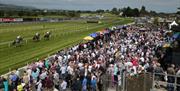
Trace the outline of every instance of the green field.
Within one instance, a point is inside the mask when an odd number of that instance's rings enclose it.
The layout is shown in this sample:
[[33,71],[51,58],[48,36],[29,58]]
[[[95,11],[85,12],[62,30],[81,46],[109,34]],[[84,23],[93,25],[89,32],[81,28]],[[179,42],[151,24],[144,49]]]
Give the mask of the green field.
[[[101,30],[104,28],[109,27],[115,25],[123,24],[127,23],[132,22],[132,19],[126,18],[111,18],[113,19],[100,20],[104,23],[98,24],[88,24],[84,22],[86,21],[80,20],[82,21],[76,20],[78,21],[69,21],[54,23],[34,23],[14,24],[0,24],[0,74],[6,73],[10,69],[12,70],[19,67],[26,65],[26,64],[31,62],[36,61],[37,58],[43,58],[54,53],[63,48],[71,46],[81,42],[83,38],[91,33]],[[45,40],[42,38],[40,42],[33,42],[32,39],[33,35],[37,32],[41,33],[41,37],[42,37],[46,31],[51,31],[52,33],[50,40]],[[19,35],[23,36],[25,40],[23,44],[21,47],[10,47],[8,46],[11,41],[15,39],[17,35]]]

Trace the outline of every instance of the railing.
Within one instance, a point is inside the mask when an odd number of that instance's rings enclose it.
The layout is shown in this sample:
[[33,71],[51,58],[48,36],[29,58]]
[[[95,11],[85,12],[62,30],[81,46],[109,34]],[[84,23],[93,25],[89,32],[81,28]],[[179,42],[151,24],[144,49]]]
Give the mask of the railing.
[[[180,76],[175,75],[171,75],[162,73],[149,73],[145,72],[147,73],[143,73],[136,75],[138,76],[121,76],[123,77],[122,80],[123,83],[122,84],[120,87],[121,88],[115,91],[180,91]],[[169,78],[165,80],[164,77],[165,77]],[[170,80],[172,81],[169,81]]]
[[[155,86],[160,84],[161,85],[165,85],[166,90],[171,91],[180,91],[180,76],[167,74],[159,73],[153,73],[153,81],[152,90],[157,88],[157,86]],[[167,81],[158,79],[154,79],[159,76],[160,78],[160,76],[165,77],[167,77]],[[171,80],[171,82],[168,81]]]

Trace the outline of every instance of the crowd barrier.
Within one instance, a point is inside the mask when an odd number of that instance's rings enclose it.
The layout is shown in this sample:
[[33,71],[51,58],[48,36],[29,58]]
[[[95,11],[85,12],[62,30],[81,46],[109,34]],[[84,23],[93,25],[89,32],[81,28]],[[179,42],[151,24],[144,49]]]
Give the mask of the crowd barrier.
[[[180,91],[180,76],[175,75],[171,75],[163,73],[149,73],[145,72],[147,73],[142,73],[135,76],[127,76],[122,78],[125,79],[125,83],[123,84],[126,86],[121,86],[121,89],[119,90],[115,90],[118,91]],[[172,79],[174,80],[171,82],[169,82],[170,77]]]

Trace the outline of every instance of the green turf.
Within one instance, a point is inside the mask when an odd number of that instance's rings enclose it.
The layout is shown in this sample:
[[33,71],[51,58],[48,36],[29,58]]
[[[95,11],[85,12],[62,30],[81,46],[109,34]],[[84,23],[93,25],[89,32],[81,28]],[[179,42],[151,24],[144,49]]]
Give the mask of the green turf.
[[[80,42],[83,38],[84,37],[91,33],[101,30],[104,28],[114,25],[123,24],[128,23],[133,21],[131,19],[127,19],[121,18],[123,19],[115,18],[111,18],[113,19],[101,20],[104,22],[100,24],[88,24],[84,22],[86,21],[70,21],[54,23],[38,23],[18,24],[4,24],[0,25],[0,74],[7,72],[9,69],[13,69],[26,65],[26,64],[36,60],[38,58],[42,58],[54,53],[63,48],[71,46]],[[33,42],[32,40],[32,36],[37,32],[41,33],[41,37],[46,31],[50,31],[52,32],[52,36],[49,40],[45,40],[43,39],[39,42]],[[27,43],[22,43],[24,44],[20,47],[10,47],[8,46],[9,42],[13,40],[18,35],[22,35],[27,41]]]

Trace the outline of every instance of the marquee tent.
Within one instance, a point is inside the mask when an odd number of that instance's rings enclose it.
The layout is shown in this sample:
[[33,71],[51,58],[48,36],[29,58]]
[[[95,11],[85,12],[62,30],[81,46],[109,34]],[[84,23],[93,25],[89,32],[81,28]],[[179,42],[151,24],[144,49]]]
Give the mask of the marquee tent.
[[169,25],[169,29],[173,28],[171,27],[174,26],[174,25],[177,26],[179,25],[174,21],[170,24]]

